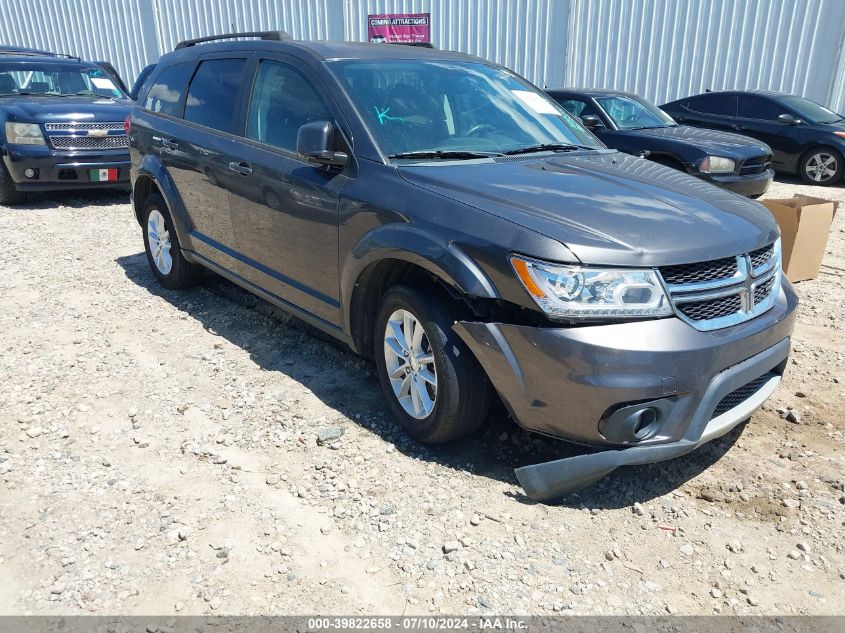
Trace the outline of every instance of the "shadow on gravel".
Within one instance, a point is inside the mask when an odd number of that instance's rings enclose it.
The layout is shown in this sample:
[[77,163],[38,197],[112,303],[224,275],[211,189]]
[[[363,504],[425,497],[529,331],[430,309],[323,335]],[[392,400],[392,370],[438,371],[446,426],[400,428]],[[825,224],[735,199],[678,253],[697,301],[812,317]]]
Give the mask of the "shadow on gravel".
[[[494,406],[486,425],[476,436],[441,446],[424,446],[409,438],[392,420],[384,402],[373,364],[355,355],[339,342],[219,276],[209,273],[201,286],[187,291],[171,291],[159,286],[149,268],[144,252],[116,259],[130,280],[148,292],[167,301],[200,322],[206,330],[249,352],[251,358],[262,370],[282,373],[300,383],[327,405],[390,442],[405,455],[420,460],[435,462],[445,467],[513,485],[516,490],[505,493],[521,503],[535,504],[521,493],[513,471],[515,467],[583,454],[590,449],[524,432],[510,419],[501,403]],[[610,509],[629,506],[638,501],[644,502],[672,491],[716,462],[729,449],[741,432],[741,428],[705,446],[690,455],[654,465],[621,468],[591,487],[564,500],[564,506]],[[331,420],[314,421],[315,427],[331,424]]]
[[68,207],[78,209],[82,209],[92,206],[102,207],[129,204],[129,191],[93,189],[90,190],[38,192],[31,192],[26,203],[12,207],[6,207],[6,211],[22,211],[51,209],[61,207]]

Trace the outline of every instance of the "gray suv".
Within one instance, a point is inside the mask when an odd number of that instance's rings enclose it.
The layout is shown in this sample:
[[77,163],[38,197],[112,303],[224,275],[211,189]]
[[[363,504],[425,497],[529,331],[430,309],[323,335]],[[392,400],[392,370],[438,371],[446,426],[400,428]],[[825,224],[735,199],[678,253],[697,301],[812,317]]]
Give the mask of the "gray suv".
[[153,273],[166,288],[187,288],[208,268],[347,343],[357,353],[374,359],[387,402],[398,423],[420,442],[442,443],[471,434],[485,422],[492,399],[499,397],[517,422],[527,430],[597,447],[595,452],[517,469],[516,476],[531,499],[553,500],[593,482],[617,467],[679,457],[745,421],[777,387],[787,361],[797,299],[791,285],[781,276],[779,229],[761,205],[659,164],[607,149],[573,117],[536,87],[504,67],[466,55],[424,48],[292,40],[280,33],[250,33],[258,39],[233,41],[234,35],[184,42],[162,59],[142,89],[129,121],[134,208]]

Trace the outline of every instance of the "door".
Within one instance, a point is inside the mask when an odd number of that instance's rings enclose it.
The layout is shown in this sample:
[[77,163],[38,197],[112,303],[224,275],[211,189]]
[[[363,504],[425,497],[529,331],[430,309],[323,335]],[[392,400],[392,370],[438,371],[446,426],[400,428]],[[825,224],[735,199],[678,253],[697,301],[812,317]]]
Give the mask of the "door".
[[736,132],[758,139],[769,145],[773,151],[773,167],[780,171],[793,170],[795,162],[795,156],[800,153],[800,147],[793,134],[793,126],[779,121],[778,117],[783,114],[793,114],[773,100],[755,95],[740,95],[738,101],[738,115],[735,128]]
[[679,116],[674,117],[678,123],[727,131],[734,131],[737,98],[732,94],[712,93],[690,98],[687,102],[686,111]]
[[239,254],[246,267],[244,274],[252,282],[289,302],[334,325],[341,324],[338,270],[338,198],[347,177],[341,170],[317,166],[300,159],[295,152],[298,129],[306,123],[316,121],[340,121],[339,113],[323,87],[297,59],[279,55],[257,60],[254,80],[246,109],[242,138],[237,141],[242,170],[230,190],[229,204]]
[[247,61],[246,56],[203,59],[198,65],[188,87],[184,110],[185,132],[178,138],[169,139],[171,146],[170,152],[182,155],[186,168],[179,171],[177,186],[194,227],[191,235],[204,245],[200,253],[219,263],[228,263],[221,255],[236,247],[228,200],[228,188],[237,181],[229,165],[237,161],[234,131],[239,101],[239,91]]

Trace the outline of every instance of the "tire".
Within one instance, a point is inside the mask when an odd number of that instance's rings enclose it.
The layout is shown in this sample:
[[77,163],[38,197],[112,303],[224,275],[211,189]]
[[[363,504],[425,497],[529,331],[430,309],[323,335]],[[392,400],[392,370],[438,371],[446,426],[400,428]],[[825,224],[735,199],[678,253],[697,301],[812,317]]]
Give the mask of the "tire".
[[17,205],[27,202],[28,196],[26,192],[18,191],[4,162],[0,158],[0,205]]
[[[378,314],[374,341],[375,355],[379,380],[392,413],[401,426],[416,440],[429,444],[440,444],[471,435],[483,424],[488,414],[492,391],[489,381],[474,356],[453,331],[451,326],[460,316],[452,301],[444,293],[428,291],[424,294],[413,287],[402,285],[393,288],[384,295]],[[397,314],[403,311],[415,319],[418,327],[421,323],[424,334],[418,337],[419,343],[416,347],[420,360],[405,361],[394,351],[396,344],[407,349],[407,342],[401,338],[407,327],[403,318],[398,333],[395,327]],[[417,402],[423,404],[424,396],[419,396],[416,403],[412,391],[415,382],[424,389],[433,405],[427,413],[423,407],[416,409]],[[401,402],[402,386],[397,396],[390,373],[393,368],[400,374],[393,380],[408,381],[407,394]],[[429,379],[433,373],[436,387],[423,378],[426,371]],[[388,328],[399,335],[393,337],[387,334]],[[402,377],[402,369],[410,370],[410,374]],[[434,360],[426,362],[426,357]]]
[[819,186],[829,186],[836,183],[841,179],[845,165],[842,153],[832,147],[817,147],[808,151],[799,161],[798,174],[804,183]]
[[[182,254],[177,235],[169,212],[165,203],[161,197],[152,193],[145,202],[142,212],[142,226],[145,250],[150,268],[161,285],[169,289],[181,289],[191,287],[199,281],[202,271],[201,267],[187,261]],[[160,231],[163,225],[165,231]]]

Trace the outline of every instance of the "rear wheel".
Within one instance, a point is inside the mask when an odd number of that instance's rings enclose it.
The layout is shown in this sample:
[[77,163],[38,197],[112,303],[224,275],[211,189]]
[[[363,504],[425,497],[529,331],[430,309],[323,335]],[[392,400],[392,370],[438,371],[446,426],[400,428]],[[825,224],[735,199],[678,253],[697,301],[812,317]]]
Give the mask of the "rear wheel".
[[5,205],[15,205],[24,203],[27,199],[27,193],[18,191],[5,164],[0,158],[0,204]]
[[451,328],[459,316],[449,299],[436,292],[421,292],[409,286],[397,286],[384,295],[376,322],[375,353],[379,379],[392,413],[403,428],[414,438],[424,443],[442,443],[470,435],[480,427],[487,417],[491,398],[490,384],[476,359]]
[[172,289],[186,288],[196,284],[201,274],[201,268],[187,261],[182,254],[177,235],[169,212],[162,198],[154,194],[148,197],[144,205],[142,218],[143,222],[145,250],[150,268],[160,283],[167,288]]
[[799,175],[805,183],[820,186],[827,186],[838,182],[842,176],[845,165],[842,154],[833,148],[821,147],[808,151],[799,162]]

